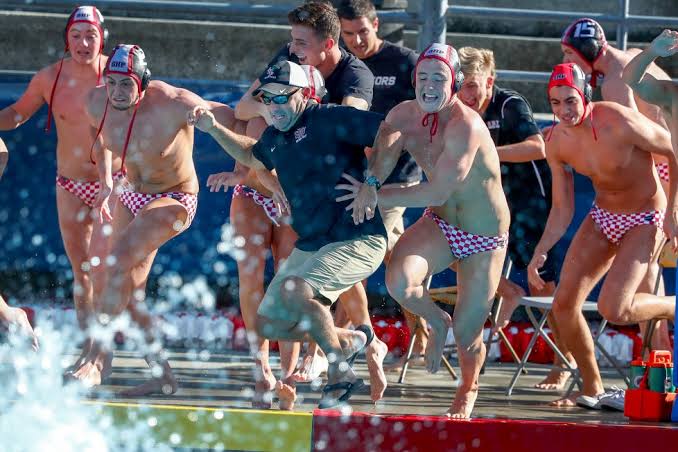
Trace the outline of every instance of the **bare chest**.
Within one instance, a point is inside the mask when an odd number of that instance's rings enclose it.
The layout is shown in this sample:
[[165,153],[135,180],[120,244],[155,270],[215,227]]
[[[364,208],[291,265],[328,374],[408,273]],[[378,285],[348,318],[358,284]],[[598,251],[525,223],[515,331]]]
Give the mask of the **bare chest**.
[[561,144],[561,149],[565,148],[564,155],[570,166],[578,172],[593,179],[614,179],[628,171],[634,163],[634,154],[632,145],[602,138],[600,132],[597,140],[582,140],[572,136]]
[[441,154],[443,149],[443,143],[441,137],[442,133],[439,131],[431,138],[428,128],[424,129],[422,127],[412,128],[404,129],[403,133],[405,137],[404,143],[404,147],[414,158],[417,163],[427,175],[430,178],[437,161]]
[[[86,99],[91,89],[95,87],[94,83],[84,83],[71,78],[64,78],[62,77],[57,85],[51,105],[52,113],[57,121],[75,124],[86,124]],[[51,96],[51,86],[49,91],[46,96]]]
[[155,161],[169,157],[174,151],[173,143],[178,139],[178,130],[172,123],[161,116],[152,117],[147,114],[138,114],[133,122],[131,116],[125,115],[117,115],[113,117],[106,118],[106,123],[102,131],[103,138],[106,145],[112,152],[120,156],[125,152],[125,162],[130,163],[137,163]]

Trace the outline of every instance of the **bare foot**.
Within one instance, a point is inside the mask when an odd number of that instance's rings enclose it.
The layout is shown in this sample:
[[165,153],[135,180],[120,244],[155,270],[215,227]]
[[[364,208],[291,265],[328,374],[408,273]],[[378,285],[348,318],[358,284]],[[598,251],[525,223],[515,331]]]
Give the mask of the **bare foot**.
[[549,403],[549,406],[557,407],[562,408],[577,407],[576,400],[579,396],[583,394],[580,392],[572,392],[569,397],[566,397],[558,399]]
[[561,390],[565,388],[565,386],[571,375],[571,373],[566,370],[552,369],[542,381],[534,385],[535,388],[545,390]]
[[369,371],[371,396],[374,403],[381,399],[387,386],[387,382],[383,368],[383,363],[389,348],[380,340],[375,336],[372,342],[366,351],[366,356],[368,371]]
[[458,387],[455,398],[450,408],[446,414],[451,419],[461,420],[470,419],[473,408],[478,395],[478,389],[477,386],[475,388],[466,390]]
[[313,354],[306,354],[303,359],[302,364],[299,368],[296,369],[292,376],[296,382],[310,382],[319,377],[322,373],[326,373],[328,368],[328,361],[326,357],[319,353],[313,352]]
[[272,409],[273,391],[277,382],[275,378],[269,371],[268,375],[264,375],[263,378],[255,382],[255,391],[252,402],[252,407],[260,409]]
[[102,352],[95,360],[85,362],[76,370],[64,376],[68,381],[78,381],[88,388],[100,385],[105,379],[109,377],[112,371],[112,353],[108,353]]
[[275,385],[275,391],[279,399],[279,406],[280,410],[284,410],[289,411],[293,410],[296,399],[296,388],[293,379],[289,378],[284,383],[282,380],[278,380]]
[[353,330],[344,330],[347,332],[339,335],[339,339],[341,347],[346,359],[350,358],[350,357],[364,348],[367,341],[367,338],[364,332]]
[[445,343],[447,337],[447,333],[452,322],[451,317],[445,312],[440,309],[440,317],[428,322],[430,323],[431,330],[425,353],[426,369],[431,373],[436,373],[439,369]]
[[70,374],[74,373],[78,369],[86,363],[88,355],[91,353],[94,343],[93,338],[86,338],[83,343],[81,353],[77,360],[69,367],[67,369],[65,373]]

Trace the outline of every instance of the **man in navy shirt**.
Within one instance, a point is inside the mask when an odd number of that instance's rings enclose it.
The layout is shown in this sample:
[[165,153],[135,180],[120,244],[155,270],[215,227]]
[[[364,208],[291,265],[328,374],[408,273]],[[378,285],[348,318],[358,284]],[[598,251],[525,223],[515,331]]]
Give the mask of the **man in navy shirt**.
[[[320,100],[324,103],[332,103],[352,106],[365,110],[369,109],[372,101],[374,79],[371,72],[360,60],[339,47],[340,22],[336,12],[332,6],[324,2],[307,2],[290,11],[288,18],[291,28],[291,42],[283,47],[273,58],[267,68],[280,61],[288,60],[300,64],[314,66],[323,77],[327,94]],[[259,140],[267,124],[271,123],[266,106],[253,94],[261,85],[267,75],[265,70],[240,100],[235,109],[236,117],[247,122],[247,135]],[[315,354],[316,347],[311,346],[299,369],[292,374],[299,347],[288,348],[284,343],[281,350],[282,381],[291,385],[296,381],[309,381],[317,377],[327,365],[325,357]],[[372,388],[380,399],[386,386],[386,379],[381,366],[387,352],[387,346],[371,333],[366,353]],[[237,231],[245,237],[258,237],[264,234],[271,234],[274,238],[271,248],[277,251],[276,260],[283,260],[291,247],[287,235],[279,234],[286,226],[277,227],[271,222],[261,216],[259,211],[259,218],[245,230]],[[342,295],[340,302],[355,325],[371,325],[364,286],[360,284]],[[261,195],[267,195],[253,171],[236,164],[236,169],[230,180],[249,188],[259,191]],[[251,199],[240,199],[232,206],[231,217],[253,217],[252,212],[258,208]],[[238,272],[241,286],[259,286],[263,280],[263,264],[253,273]],[[249,255],[266,255],[268,245],[248,240],[248,246],[252,249],[260,248],[261,252],[254,251]],[[279,400],[285,397],[278,391]]]
[[[379,21],[374,4],[369,0],[345,0],[338,6],[337,11],[341,24],[341,35],[346,48],[363,62],[374,75],[374,92],[370,110],[386,115],[390,110],[401,102],[416,98],[412,82],[412,74],[415,68],[418,55],[409,48],[397,46],[378,37]],[[419,183],[422,178],[422,171],[410,153],[404,151],[392,172],[383,185],[405,187]],[[403,216],[406,209],[402,207],[385,208],[378,206],[389,237],[389,251],[405,230]],[[426,347],[426,339],[423,329],[418,329],[412,356],[422,356]],[[415,330],[416,317],[403,309],[410,332]]]
[[316,341],[329,360],[328,380],[320,407],[331,407],[347,400],[363,383],[346,363],[367,341],[369,332],[360,326],[354,331],[334,328],[329,308],[339,295],[372,274],[383,260],[387,248],[386,232],[378,211],[373,219],[360,225],[355,225],[342,206],[336,203],[335,186],[344,174],[360,180],[366,165],[363,147],[372,146],[383,117],[378,114],[341,106],[324,106],[309,102],[309,79],[299,65],[285,60],[267,69],[265,81],[257,91],[267,109],[272,125],[267,128],[259,141],[233,133],[216,122],[209,110],[195,109],[188,121],[209,134],[236,160],[253,169],[275,169],[289,203],[292,226],[299,236],[294,250],[275,275],[258,310],[257,333],[272,340],[302,341],[309,337]]
[[[501,161],[502,183],[511,214],[511,223],[509,234],[508,254],[514,269],[525,271],[532,257],[535,247],[543,233],[551,206],[551,174],[545,159],[545,145],[539,128],[534,120],[532,110],[526,99],[517,92],[499,87],[494,84],[496,76],[494,55],[491,50],[464,47],[458,50],[465,79],[459,94],[460,100],[480,114],[488,127]],[[503,276],[497,289],[504,301],[498,320],[498,326],[503,327],[507,325],[521,298],[526,295],[522,287]],[[556,286],[557,269],[554,260],[550,258],[539,273],[546,284],[541,290],[529,285],[530,296],[552,296]],[[553,369],[544,380],[535,386],[540,389],[555,390],[562,389],[571,373]],[[549,322],[557,341],[559,336],[556,325]],[[562,366],[557,356],[555,362],[557,366]],[[568,359],[573,362],[571,354]]]

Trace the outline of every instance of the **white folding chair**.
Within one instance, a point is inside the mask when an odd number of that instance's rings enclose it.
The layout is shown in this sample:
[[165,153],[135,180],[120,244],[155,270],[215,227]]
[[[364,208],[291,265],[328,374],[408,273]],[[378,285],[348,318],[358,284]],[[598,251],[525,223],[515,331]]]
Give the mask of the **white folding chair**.
[[[506,395],[510,396],[516,384],[521,372],[527,364],[528,359],[539,337],[543,338],[547,344],[561,360],[566,368],[573,374],[573,381],[567,392],[568,396],[573,389],[575,384],[581,387],[581,381],[578,370],[570,365],[568,361],[558,347],[548,335],[544,328],[548,315],[552,309],[553,305],[553,297],[523,297],[520,302],[520,305],[524,306],[528,316],[535,330],[535,331],[515,371],[506,391]],[[603,318],[594,337],[594,345],[600,352],[612,365],[630,387],[630,380],[626,372],[619,362],[601,345],[599,341],[602,333],[607,325],[607,321]],[[586,301],[582,307],[582,312],[597,312],[597,304],[592,301]],[[535,311],[541,312],[541,316],[538,320]]]

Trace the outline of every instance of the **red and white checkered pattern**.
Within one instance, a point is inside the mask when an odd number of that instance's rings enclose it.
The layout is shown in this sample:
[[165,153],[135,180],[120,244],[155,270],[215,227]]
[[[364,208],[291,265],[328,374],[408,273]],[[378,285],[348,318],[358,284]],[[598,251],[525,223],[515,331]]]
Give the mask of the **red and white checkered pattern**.
[[[99,193],[101,186],[100,181],[77,181],[58,175],[56,176],[56,185],[76,196],[86,205],[91,208],[93,207],[95,199]],[[125,177],[125,173],[121,170],[114,173],[113,176],[114,181],[119,181]]]
[[234,187],[233,193],[233,197],[242,196],[253,199],[255,203],[261,206],[270,220],[276,225],[279,225],[277,220],[281,217],[280,211],[272,199],[263,195],[256,190],[241,184],[239,184]]
[[665,210],[657,210],[640,213],[624,214],[616,214],[600,208],[594,204],[589,213],[595,223],[611,243],[617,244],[629,230],[638,225],[655,225],[659,228],[662,228],[665,214]]
[[119,198],[122,204],[126,206],[132,213],[135,217],[147,204],[156,199],[165,198],[171,198],[176,200],[185,207],[188,214],[187,222],[183,227],[182,231],[188,228],[192,222],[195,216],[197,208],[198,198],[196,194],[191,194],[179,192],[171,192],[151,194],[134,192],[130,190],[126,190],[119,193]]
[[423,215],[435,221],[445,236],[453,254],[458,259],[463,259],[478,253],[506,248],[508,243],[508,231],[500,236],[484,236],[466,232],[455,226],[451,225],[437,215],[430,208],[426,208]]
[[661,180],[666,181],[664,182],[669,182],[669,170],[668,163],[660,163],[655,165],[658,174]]

